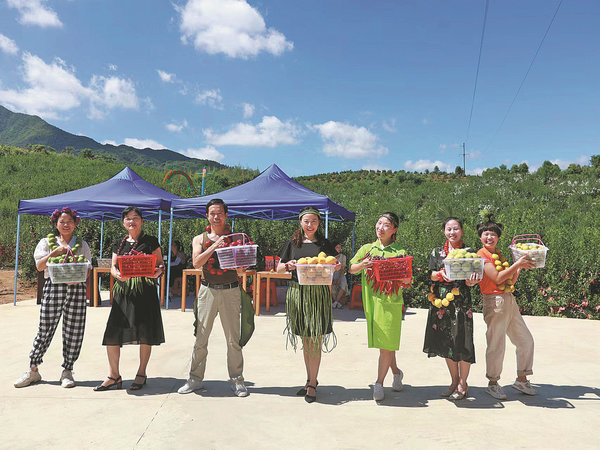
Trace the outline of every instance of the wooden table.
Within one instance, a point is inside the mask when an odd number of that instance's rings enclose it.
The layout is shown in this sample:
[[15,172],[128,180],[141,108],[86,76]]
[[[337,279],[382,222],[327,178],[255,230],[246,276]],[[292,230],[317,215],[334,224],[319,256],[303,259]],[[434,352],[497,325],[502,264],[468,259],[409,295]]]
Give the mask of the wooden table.
[[187,275],[195,275],[196,289],[196,296],[197,296],[201,280],[202,269],[184,269],[182,272],[182,277],[181,300],[181,311],[184,312],[186,307],[186,302],[185,302],[187,295]]
[[292,274],[288,272],[280,273],[268,271],[259,271],[254,278],[253,290],[254,296],[253,300],[257,317],[260,313],[260,292],[261,280],[264,279],[266,280],[266,310],[269,311],[270,309],[270,292],[269,283],[271,279],[291,279]]
[[[202,269],[184,269],[182,273],[182,287],[181,294],[182,298],[181,303],[181,311],[184,312],[186,307],[185,300],[187,296],[187,275],[194,275],[196,278],[196,291],[195,295],[197,297],[200,284],[201,280]],[[247,277],[256,274],[257,271],[251,270],[245,272],[242,277],[242,286],[244,290],[246,290],[247,284]]]
[[[98,307],[98,279],[100,273],[109,273],[109,283],[110,301],[112,305],[113,296],[112,291],[113,291],[114,279],[110,272],[110,268],[106,267],[93,267],[93,299],[94,307]],[[165,305],[164,304],[165,293],[166,283],[166,275],[164,272],[161,278],[161,292],[160,296],[161,306]]]

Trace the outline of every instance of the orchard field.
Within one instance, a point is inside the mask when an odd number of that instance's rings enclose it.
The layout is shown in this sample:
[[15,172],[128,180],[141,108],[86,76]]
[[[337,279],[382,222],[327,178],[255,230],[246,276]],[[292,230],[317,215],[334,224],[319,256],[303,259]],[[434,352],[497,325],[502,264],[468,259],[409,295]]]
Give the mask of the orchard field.
[[[464,176],[459,168],[453,173],[413,173],[401,171],[350,171],[301,177],[296,180],[318,193],[325,194],[356,214],[355,248],[374,239],[374,225],[380,213],[389,210],[396,212],[401,218],[397,239],[414,259],[414,284],[405,293],[405,301],[409,306],[428,307],[428,257],[433,247],[444,243],[441,221],[450,214],[465,219],[465,243],[477,249],[481,247],[475,229],[483,211],[492,211],[505,227],[499,246],[500,250],[511,260],[508,247],[513,236],[528,233],[539,233],[549,250],[545,268],[525,272],[520,275],[515,294],[524,314],[600,319],[600,255],[600,228],[595,225],[600,222],[600,156],[593,156],[589,166],[570,165],[566,171],[547,161],[532,175],[525,164],[488,169],[480,176]],[[13,266],[18,200],[53,195],[104,181],[123,169],[123,165],[90,155],[85,157],[61,154],[38,148],[34,150],[0,146],[0,218],[0,266]],[[238,219],[234,229],[247,233],[259,246],[259,257],[276,253],[281,245],[294,231],[296,224]],[[24,276],[34,276],[32,253],[37,241],[51,230],[46,217],[22,216],[21,261]],[[207,193],[214,193],[250,180],[260,172],[236,167],[215,171],[207,180]],[[134,170],[149,182],[182,196],[187,196],[187,185],[182,178],[166,185],[161,184],[166,171],[134,166]],[[206,220],[175,220],[174,238],[183,242],[187,254],[191,253],[191,239],[207,225]],[[352,223],[335,223],[330,225],[330,239],[340,240],[347,255],[352,252]],[[78,230],[90,245],[94,256],[99,252],[100,222],[83,220]],[[104,257],[108,257],[112,241],[122,235],[121,223],[105,223]],[[157,234],[157,223],[145,222],[146,232]],[[168,224],[163,222],[163,249],[166,249]],[[474,301],[479,304],[478,290],[474,289]]]

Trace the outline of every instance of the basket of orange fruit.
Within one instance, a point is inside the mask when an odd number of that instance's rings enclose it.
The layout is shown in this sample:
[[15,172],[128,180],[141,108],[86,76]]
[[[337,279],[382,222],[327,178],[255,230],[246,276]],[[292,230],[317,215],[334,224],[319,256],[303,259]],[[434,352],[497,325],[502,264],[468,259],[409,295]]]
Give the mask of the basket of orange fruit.
[[320,252],[317,257],[309,257],[297,259],[296,267],[299,285],[331,285],[335,268],[338,263],[337,259],[333,256],[327,256],[324,252]]

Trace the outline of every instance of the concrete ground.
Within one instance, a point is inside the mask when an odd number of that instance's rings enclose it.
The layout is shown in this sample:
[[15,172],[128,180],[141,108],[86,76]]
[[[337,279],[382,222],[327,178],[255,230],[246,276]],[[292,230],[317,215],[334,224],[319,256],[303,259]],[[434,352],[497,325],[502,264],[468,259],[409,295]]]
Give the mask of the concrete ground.
[[[366,346],[366,325],[360,311],[335,310],[338,347],[322,359],[317,403],[309,404],[295,394],[306,378],[301,354],[286,348],[284,335],[285,317],[280,306],[256,318],[256,332],[244,351],[245,363],[244,373],[250,394],[248,398],[235,398],[227,382],[224,335],[217,319],[211,338],[204,391],[186,395],[176,393],[187,377],[193,341],[191,311],[162,310],[167,343],[154,348],[148,371],[148,385],[136,394],[123,389],[96,393],[91,388],[101,382],[108,371],[106,353],[101,341],[109,311],[107,300],[101,308],[89,308],[83,349],[74,371],[77,387],[65,390],[59,386],[62,358],[60,327],[40,369],[44,382],[18,390],[12,384],[27,368],[29,351],[38,325],[39,308],[33,300],[0,306],[0,340],[2,344],[0,372],[0,449],[40,448],[87,449],[289,448],[294,449],[353,448],[599,448],[600,388],[600,321],[533,317],[525,317],[536,343],[533,383],[540,395],[531,398],[507,386],[508,401],[498,402],[485,393],[485,325],[480,314],[475,314],[475,336],[477,363],[471,368],[469,399],[454,402],[438,397],[450,382],[443,358],[428,359],[422,350],[427,311],[409,309],[404,322],[398,361],[405,375],[405,389],[401,392],[391,391],[391,375],[386,379],[385,400],[379,404],[373,401],[369,385],[375,380],[378,352]],[[125,388],[131,384],[137,369],[137,346],[124,346],[120,366]],[[508,342],[502,384],[509,385],[515,378],[514,347]]]

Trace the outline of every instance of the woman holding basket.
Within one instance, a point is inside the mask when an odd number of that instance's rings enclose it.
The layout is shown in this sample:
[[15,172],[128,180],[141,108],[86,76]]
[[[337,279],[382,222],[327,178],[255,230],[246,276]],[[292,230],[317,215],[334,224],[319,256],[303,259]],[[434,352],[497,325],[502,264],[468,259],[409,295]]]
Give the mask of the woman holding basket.
[[75,210],[66,207],[61,210],[55,210],[51,216],[51,221],[54,228],[54,233],[43,239],[38,243],[34,252],[37,269],[44,272],[45,278],[38,331],[33,343],[33,347],[30,353],[30,369],[21,376],[13,385],[18,388],[38,382],[42,379],[38,369],[50,344],[62,314],[63,318],[62,332],[63,338],[63,370],[60,377],[61,387],[70,388],[76,386],[72,375],[73,365],[79,356],[84,335],[86,316],[86,282],[70,283],[53,283],[49,277],[48,264],[50,258],[64,257],[67,253],[81,254],[88,263],[91,258],[90,250],[87,243],[74,235],[74,231],[80,219]]
[[[336,346],[336,340],[332,325],[332,300],[330,286],[326,285],[299,285],[296,270],[297,261],[301,258],[314,257],[324,252],[327,256],[335,256],[336,250],[323,235],[320,229],[321,217],[319,211],[313,207],[305,207],[300,211],[299,216],[300,227],[289,241],[285,243],[279,254],[280,261],[277,267],[277,272],[292,271],[292,281],[287,292],[286,303],[287,324],[286,328],[288,341],[296,351],[299,336],[302,341],[302,346],[307,375],[306,385],[296,393],[304,398],[310,404],[316,400],[317,378],[320,366],[322,349],[329,352]],[[343,267],[336,263],[335,270],[339,270]],[[332,344],[329,348],[330,337],[334,337]]]
[[[432,302],[430,309],[427,322],[423,351],[430,357],[439,356],[444,358],[451,376],[451,383],[449,388],[440,396],[454,400],[464,399],[468,392],[467,378],[469,374],[471,364],[475,363],[475,355],[473,339],[473,319],[470,287],[478,283],[482,276],[478,273],[471,273],[468,279],[452,281],[445,272],[443,260],[454,250],[463,249],[467,252],[474,252],[465,246],[462,240],[463,232],[463,221],[455,217],[450,217],[445,220],[442,226],[447,240],[443,247],[434,248],[429,259],[431,287],[429,297]],[[432,303],[437,300],[437,305]]]
[[378,259],[404,256],[405,252],[395,241],[399,220],[398,216],[392,212],[385,212],[379,217],[375,227],[377,241],[362,246],[350,261],[350,273],[361,273],[363,306],[367,323],[368,339],[368,348],[376,348],[380,350],[377,379],[373,386],[373,400],[378,401],[384,400],[383,382],[390,368],[394,377],[392,387],[394,391],[402,390],[403,372],[398,368],[395,353],[399,348],[401,331],[403,302],[402,287],[412,282],[412,278],[381,282],[376,281],[373,270],[373,260]]
[[[140,358],[139,367],[134,381],[129,390],[140,390],[146,383],[146,369],[151,353],[151,347],[165,342],[160,306],[155,279],[162,275],[163,270],[161,249],[157,238],[145,234],[142,230],[143,221],[141,212],[138,208],[131,206],[122,211],[123,225],[128,233],[126,237],[115,242],[113,246],[111,273],[116,280],[113,291],[113,303],[107,323],[102,344],[106,346],[109,364],[109,375],[103,383],[95,387],[94,391],[104,391],[115,387],[119,390],[123,384],[119,371],[120,349],[123,345],[140,344]],[[135,255],[140,253],[156,255],[156,264],[150,277],[130,276],[119,272],[118,255]]]

